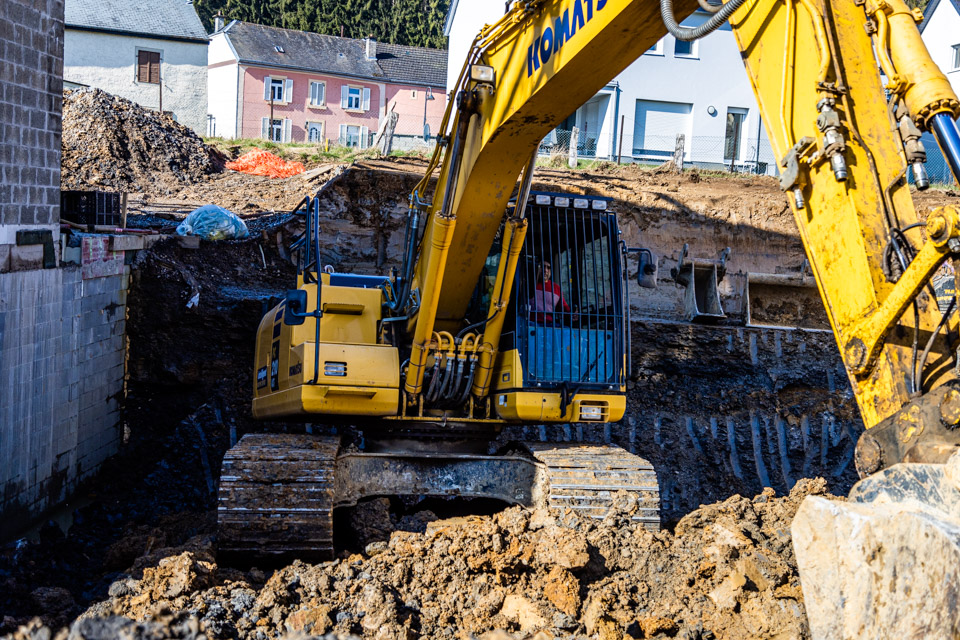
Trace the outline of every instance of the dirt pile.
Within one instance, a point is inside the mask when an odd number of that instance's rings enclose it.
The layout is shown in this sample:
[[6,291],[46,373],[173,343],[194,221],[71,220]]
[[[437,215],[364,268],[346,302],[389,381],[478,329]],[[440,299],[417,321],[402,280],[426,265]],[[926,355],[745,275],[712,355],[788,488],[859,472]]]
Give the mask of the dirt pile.
[[511,508],[492,516],[454,518],[429,522],[424,533],[395,530],[387,539],[369,543],[364,552],[314,566],[298,561],[271,574],[255,568],[245,572],[216,565],[211,537],[194,537],[182,548],[160,549],[134,563],[133,567],[110,586],[108,599],[89,608],[80,619],[119,617],[148,621],[166,612],[194,614],[207,637],[274,638],[292,634],[352,633],[367,638],[466,638],[499,629],[525,636],[545,629],[554,637],[586,635],[604,639],[641,638],[679,638],[808,637],[796,565],[789,538],[789,524],[803,496],[825,492],[822,480],[803,480],[786,497],[776,498],[769,489],[752,500],[738,496],[694,511],[681,520],[674,532],[648,532],[634,524],[628,507],[613,509],[602,522],[584,521],[569,513],[554,515]]
[[107,188],[131,192],[170,193],[222,171],[226,158],[221,152],[204,144],[199,136],[170,117],[98,89],[81,89],[64,92],[61,185],[62,189],[82,189]]

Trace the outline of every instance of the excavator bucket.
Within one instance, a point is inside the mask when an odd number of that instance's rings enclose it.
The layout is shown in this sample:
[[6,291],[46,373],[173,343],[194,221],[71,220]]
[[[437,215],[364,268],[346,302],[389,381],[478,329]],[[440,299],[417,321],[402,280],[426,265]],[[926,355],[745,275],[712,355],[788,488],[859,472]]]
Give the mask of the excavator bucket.
[[847,501],[808,496],[800,506],[791,528],[812,637],[816,640],[859,638],[960,638],[960,454],[954,454],[945,465],[899,463],[855,484]]

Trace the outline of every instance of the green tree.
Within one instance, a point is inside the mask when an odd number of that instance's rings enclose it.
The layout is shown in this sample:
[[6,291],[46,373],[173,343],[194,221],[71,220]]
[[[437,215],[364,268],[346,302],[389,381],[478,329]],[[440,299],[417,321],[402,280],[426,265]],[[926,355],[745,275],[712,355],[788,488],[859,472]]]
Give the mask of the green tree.
[[272,26],[303,30],[332,35],[360,38],[372,35],[382,42],[437,48],[446,48],[446,39],[443,35],[443,27],[450,0],[194,0],[197,12],[206,28],[212,32],[214,16],[221,11],[227,19],[234,19]]

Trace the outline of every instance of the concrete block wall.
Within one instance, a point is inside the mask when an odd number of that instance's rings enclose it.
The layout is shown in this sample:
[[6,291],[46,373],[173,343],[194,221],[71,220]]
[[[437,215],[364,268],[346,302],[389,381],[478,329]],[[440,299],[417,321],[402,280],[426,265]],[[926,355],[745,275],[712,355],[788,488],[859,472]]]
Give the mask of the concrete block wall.
[[59,221],[60,153],[62,102],[64,0],[3,0],[3,9],[0,13],[0,88],[0,244],[13,244],[8,227],[22,225],[55,227]]
[[125,308],[129,269],[123,266],[123,252],[103,251],[84,260],[79,250],[62,247],[59,226],[64,0],[3,0],[0,16],[0,541],[21,530],[46,509],[69,497],[78,484],[95,473],[103,461],[117,451],[122,435],[119,411],[124,389],[125,336]]
[[17,531],[45,509],[69,497],[73,490],[96,471],[101,463],[116,452],[123,436],[119,404],[124,392],[125,338],[125,300],[129,277],[128,270],[120,275],[83,279],[79,265],[61,268],[0,274],[0,368],[5,379],[0,392],[0,512],[0,539]]

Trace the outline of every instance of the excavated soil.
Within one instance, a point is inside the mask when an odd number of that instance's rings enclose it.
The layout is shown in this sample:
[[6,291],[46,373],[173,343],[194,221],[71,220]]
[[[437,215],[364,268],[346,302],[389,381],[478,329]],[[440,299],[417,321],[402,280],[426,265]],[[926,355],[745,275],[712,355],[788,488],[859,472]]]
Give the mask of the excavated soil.
[[180,190],[186,185],[197,183],[223,171],[226,158],[220,151],[206,145],[196,133],[167,116],[101,90],[86,88],[64,92],[63,107],[61,188],[83,190],[102,189],[163,194]]
[[601,638],[688,638],[804,637],[807,633],[798,577],[789,538],[789,524],[803,496],[824,493],[823,481],[802,481],[787,497],[775,498],[771,489],[752,500],[736,496],[693,512],[680,521],[674,532],[651,533],[633,524],[628,500],[600,522],[583,522],[569,512],[558,517],[513,507],[493,516],[444,519],[428,522],[424,532],[394,531],[367,545],[365,551],[315,566],[298,561],[271,574],[255,568],[246,572],[217,566],[210,537],[196,537],[180,548],[160,549],[138,560],[109,587],[109,598],[87,609],[77,626],[89,618],[155,619],[165,611],[189,612],[199,629],[212,637],[273,638],[292,633],[352,633],[365,638],[466,638],[493,630],[516,632],[519,638],[546,629],[550,637],[585,636]]
[[[399,241],[407,195],[422,173],[422,161],[388,160],[324,167],[284,181],[223,173],[163,196],[148,198],[129,224],[169,230],[193,204],[211,202],[241,211],[252,231],[249,240],[208,243],[192,250],[169,238],[137,256],[128,301],[128,391],[124,415],[127,443],[83,496],[66,535],[55,523],[0,548],[0,634],[47,640],[62,627],[74,638],[266,638],[331,633],[383,638],[406,637],[503,637],[549,637],[804,638],[809,637],[788,526],[804,494],[845,493],[854,479],[851,458],[860,423],[831,334],[635,320],[632,327],[632,363],[625,420],[610,426],[559,425],[507,429],[499,439],[611,442],[653,461],[661,485],[665,532],[638,531],[620,510],[598,524],[511,508],[497,513],[490,505],[372,499],[340,518],[356,527],[343,555],[332,563],[241,570],[217,565],[215,553],[216,480],[224,451],[246,432],[287,427],[254,422],[249,414],[253,336],[262,314],[295,278],[285,247],[303,225],[289,210],[308,192],[319,189],[325,237],[322,261],[343,272],[382,273],[399,264]],[[666,215],[685,216],[691,235],[736,231],[801,249],[782,195],[772,179],[665,174],[609,165],[587,174],[538,169],[537,189],[613,196],[626,234],[652,231]],[[929,191],[917,198],[921,212],[955,198],[951,193]],[[450,518],[478,510],[492,515]]]

